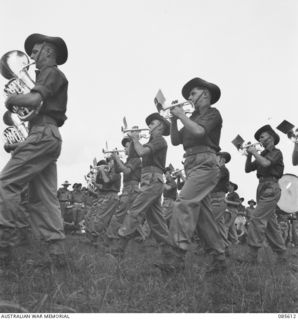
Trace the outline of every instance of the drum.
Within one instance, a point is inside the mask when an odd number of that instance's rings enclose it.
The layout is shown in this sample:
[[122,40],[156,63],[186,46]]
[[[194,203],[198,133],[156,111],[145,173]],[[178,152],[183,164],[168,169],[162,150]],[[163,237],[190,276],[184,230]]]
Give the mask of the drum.
[[293,213],[298,211],[298,178],[296,175],[292,174],[285,174],[279,179],[279,183],[281,190],[281,195],[280,199],[277,204],[280,209],[287,213]]

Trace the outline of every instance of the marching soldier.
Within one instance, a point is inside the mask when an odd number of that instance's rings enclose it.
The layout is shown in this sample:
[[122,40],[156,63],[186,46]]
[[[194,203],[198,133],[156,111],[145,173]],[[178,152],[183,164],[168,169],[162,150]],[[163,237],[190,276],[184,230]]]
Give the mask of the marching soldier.
[[164,185],[163,198],[162,211],[163,209],[163,215],[168,225],[169,226],[172,215],[173,206],[175,201],[177,197],[177,184],[174,177],[171,175],[173,171],[171,167],[166,167],[165,171],[165,175],[166,181]]
[[[225,253],[225,248],[224,243],[219,233],[217,224],[212,213],[211,201],[210,194],[216,185],[220,174],[217,157],[217,153],[220,149],[219,145],[222,123],[222,119],[219,111],[211,106],[219,100],[220,96],[220,90],[218,86],[208,82],[199,78],[194,78],[184,85],[182,92],[184,98],[191,101],[195,105],[195,110],[189,119],[185,114],[182,108],[176,107],[172,109],[171,138],[172,144],[176,146],[182,144],[185,151],[185,160],[184,165],[186,176],[186,180],[184,185],[178,196],[173,208],[173,214],[169,231],[171,246],[164,246],[163,255],[165,263],[155,265],[165,272],[176,272],[184,268],[184,263],[185,255],[189,247],[194,232],[197,227],[200,238],[205,242],[213,257],[212,263],[206,272],[217,272],[226,269]],[[179,132],[176,119],[180,119],[184,127]]]
[[72,221],[74,224],[75,229],[79,229],[79,223],[84,219],[85,211],[85,195],[82,189],[82,184],[80,183],[76,183],[73,185],[73,189],[71,193],[72,216]]
[[229,253],[227,249],[229,245],[227,238],[224,215],[227,208],[227,204],[225,200],[226,194],[229,189],[230,180],[229,182],[230,175],[229,171],[225,165],[231,161],[231,155],[227,152],[220,152],[217,154],[220,168],[220,176],[219,180],[217,184],[211,193],[211,198],[212,212],[216,221],[218,225],[219,232],[223,240],[225,247],[225,251],[228,256]]
[[100,189],[100,194],[96,205],[90,210],[86,216],[85,220],[86,230],[86,235],[93,245],[97,246],[97,240],[107,228],[114,213],[118,205],[119,200],[118,193],[120,192],[121,182],[121,177],[120,173],[116,172],[114,164],[114,160],[111,158],[107,158],[107,165],[102,165],[98,166],[98,172],[96,180],[96,184]]
[[225,214],[226,236],[229,241],[233,244],[237,244],[239,243],[235,224],[235,220],[237,216],[240,202],[240,198],[237,192],[235,191],[238,189],[238,185],[232,182],[230,182],[229,187],[229,192],[226,197],[227,209],[228,209]]
[[67,206],[69,206],[71,201],[71,191],[67,189],[70,185],[70,184],[67,180],[62,184],[63,187],[58,189],[57,194],[58,199],[60,204],[61,211],[63,219],[64,219],[66,214]]
[[256,202],[252,199],[247,202],[249,206],[247,207],[246,207],[245,211],[246,213],[247,223],[248,225],[254,213],[255,209]]
[[139,192],[139,186],[141,175],[141,169],[142,165],[141,160],[134,148],[130,138],[125,136],[122,140],[122,144],[125,149],[125,152],[128,157],[124,164],[117,153],[113,153],[112,156],[115,162],[115,167],[117,172],[123,172],[123,188],[118,207],[109,224],[106,235],[110,239],[119,239],[118,231],[123,222],[125,217],[133,202],[137,196]]
[[[276,209],[277,203],[281,195],[281,190],[278,183],[278,179],[282,177],[284,169],[283,157],[281,151],[275,147],[279,142],[279,137],[270,125],[265,125],[255,132],[255,139],[261,143],[265,149],[260,155],[254,146],[249,147],[247,150],[248,153],[245,165],[245,172],[249,173],[256,170],[259,183],[257,190],[257,205],[249,225],[248,230],[247,242],[249,251],[247,256],[239,261],[251,263],[257,263],[258,251],[262,246],[266,237],[273,251],[277,254],[277,262],[285,262],[286,250],[285,243],[282,237],[281,231],[276,218]],[[256,159],[252,162],[252,156]]]
[[298,142],[295,142],[294,145],[294,147],[292,155],[292,162],[293,166],[297,166],[298,164]]
[[145,216],[153,236],[157,242],[162,243],[167,241],[168,234],[168,230],[166,222],[162,215],[161,198],[163,190],[163,173],[165,168],[167,149],[167,143],[163,136],[168,136],[170,133],[170,123],[158,113],[152,113],[145,119],[150,131],[150,138],[147,144],[142,145],[139,141],[137,134],[133,132],[129,135],[132,140],[133,146],[138,156],[142,158],[142,168],[140,190],[131,207],[128,211],[123,223],[118,232],[120,236],[120,240],[117,247],[114,247],[111,253],[118,257],[122,257],[130,238],[135,235],[139,225],[143,221]]
[[62,126],[67,118],[66,114],[68,82],[64,74],[58,69],[57,65],[61,65],[66,62],[68,55],[67,47],[63,39],[56,37],[51,37],[39,34],[32,34],[25,41],[25,51],[35,61],[38,71],[35,85],[28,94],[10,95],[5,103],[8,110],[13,106],[26,106],[39,111],[29,122],[29,135],[25,141],[19,144],[13,153],[11,158],[0,174],[0,267],[9,263],[11,256],[11,247],[15,245],[16,239],[15,235],[16,227],[14,218],[20,210],[20,194],[28,184],[28,208],[31,226],[35,234],[48,243],[51,260],[57,267],[66,265],[63,242],[65,238],[63,227],[63,221],[57,195],[57,173],[56,162],[60,154],[62,141],[58,127]]

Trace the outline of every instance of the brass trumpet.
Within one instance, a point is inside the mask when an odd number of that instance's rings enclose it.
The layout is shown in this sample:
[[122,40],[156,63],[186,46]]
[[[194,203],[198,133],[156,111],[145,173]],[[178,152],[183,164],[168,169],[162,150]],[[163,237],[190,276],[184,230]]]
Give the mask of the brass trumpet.
[[125,150],[123,149],[119,150],[116,148],[113,150],[108,150],[102,149],[103,154],[106,155],[110,154],[111,155],[113,153],[117,153],[117,154],[121,153],[125,153]]
[[[121,128],[122,133],[124,134],[134,132],[139,132],[139,139],[149,139],[149,129],[147,128],[140,128],[137,126],[133,126],[132,128],[128,128],[127,121],[125,116],[123,119],[123,126]],[[143,132],[145,133],[140,133]]]
[[238,151],[241,151],[243,155],[247,155],[247,150],[249,147],[253,147],[257,148],[258,151],[262,151],[263,149],[263,147],[261,143],[259,142],[255,143],[251,143],[249,142],[245,143],[243,138],[239,135],[238,135],[232,140],[232,144],[236,147]]
[[172,118],[171,110],[176,107],[183,108],[184,111],[187,116],[189,116],[194,112],[195,108],[194,104],[190,101],[188,101],[178,102],[178,100],[174,100],[170,105],[165,105],[166,100],[161,90],[159,90],[156,95],[154,99],[154,102],[157,109],[161,116],[162,116],[168,120],[170,120],[170,118]]

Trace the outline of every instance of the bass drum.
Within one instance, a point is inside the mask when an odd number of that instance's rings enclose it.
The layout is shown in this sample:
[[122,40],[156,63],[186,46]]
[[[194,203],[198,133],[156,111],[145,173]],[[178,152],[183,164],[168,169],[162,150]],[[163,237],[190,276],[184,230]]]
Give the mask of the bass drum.
[[280,199],[277,204],[280,209],[287,213],[293,213],[298,211],[298,178],[296,175],[292,174],[285,174],[279,179],[279,183],[281,190],[281,195]]

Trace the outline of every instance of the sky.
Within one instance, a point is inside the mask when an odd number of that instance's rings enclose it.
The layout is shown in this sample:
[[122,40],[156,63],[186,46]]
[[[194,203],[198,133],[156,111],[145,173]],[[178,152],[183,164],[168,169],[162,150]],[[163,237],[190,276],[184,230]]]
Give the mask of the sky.
[[[68,61],[60,67],[69,80],[67,115],[68,119],[62,128],[63,148],[58,163],[58,181],[59,185],[65,180],[84,183],[84,178],[94,157],[103,158],[102,150],[107,140],[109,148],[121,147],[122,131],[122,120],[125,115],[129,126],[146,127],[145,118],[156,110],[153,101],[158,89],[162,90],[169,103],[174,100],[184,101],[180,91],[185,83],[196,76],[219,85],[222,94],[220,99],[214,106],[221,112],[223,123],[220,146],[223,150],[231,153],[232,159],[228,166],[232,181],[239,185],[238,193],[247,200],[254,198],[258,181],[254,173],[246,174],[244,170],[245,157],[238,152],[231,142],[239,134],[247,141],[255,142],[253,133],[262,126],[269,123],[274,129],[284,118],[298,126],[296,87],[298,83],[298,21],[298,2],[294,0],[142,0],[109,1],[95,0],[75,1],[58,0],[44,1],[29,0],[25,1],[3,1],[1,5],[2,14],[0,22],[1,46],[0,56],[11,50],[24,50],[24,41],[32,32],[62,37],[68,46],[69,56]],[[291,165],[293,143],[280,132],[281,141],[278,146],[284,154],[285,173],[297,173],[298,169]],[[167,137],[168,147],[167,164],[172,163],[175,168],[182,169],[183,151],[182,146],[173,147]],[[0,147],[0,168],[3,168],[10,156]],[[0,109],[5,113],[4,94],[0,96]],[[4,88],[6,80],[0,75],[0,88]],[[6,126],[1,121],[0,130],[4,130]]]

